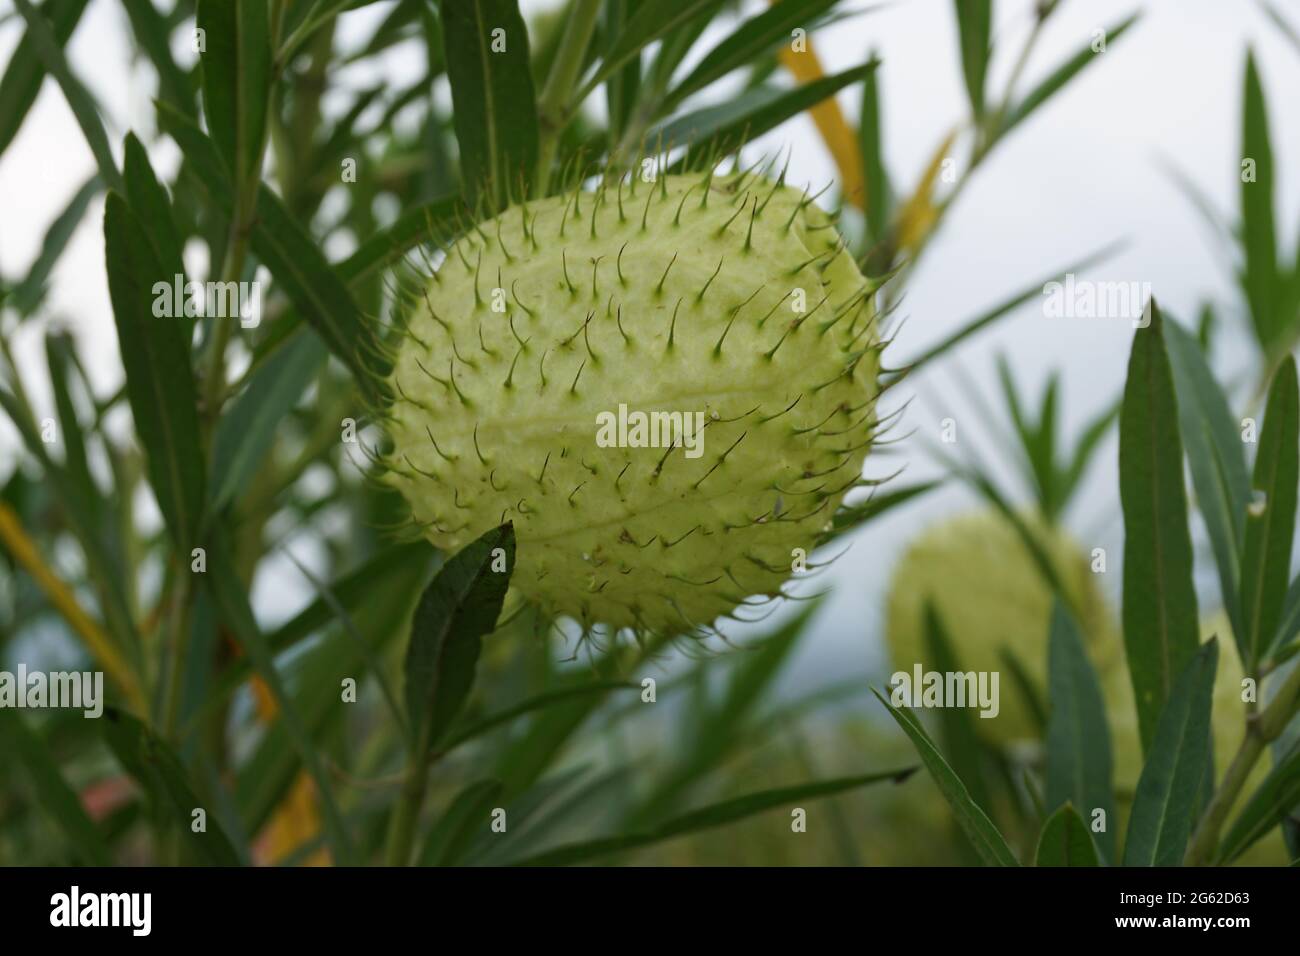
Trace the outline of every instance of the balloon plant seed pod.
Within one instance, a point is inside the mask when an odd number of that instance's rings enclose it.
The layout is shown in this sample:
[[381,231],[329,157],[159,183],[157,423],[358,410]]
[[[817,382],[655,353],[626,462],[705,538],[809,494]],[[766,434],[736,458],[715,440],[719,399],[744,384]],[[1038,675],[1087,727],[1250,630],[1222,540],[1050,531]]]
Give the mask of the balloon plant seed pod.
[[434,545],[451,552],[503,521],[513,521],[518,543],[514,590],[549,616],[649,634],[697,633],[779,595],[794,566],[819,543],[844,495],[861,483],[863,462],[883,423],[877,414],[881,350],[874,295],[881,283],[865,278],[814,195],[753,171],[659,176],[646,183],[635,175],[508,207],[451,242],[414,297],[387,381],[388,478],[408,500],[416,524]]

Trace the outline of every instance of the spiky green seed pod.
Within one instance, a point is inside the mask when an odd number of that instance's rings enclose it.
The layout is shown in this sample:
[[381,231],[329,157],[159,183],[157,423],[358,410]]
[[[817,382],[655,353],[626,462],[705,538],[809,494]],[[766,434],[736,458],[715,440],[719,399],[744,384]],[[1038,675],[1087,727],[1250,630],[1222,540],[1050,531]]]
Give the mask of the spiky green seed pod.
[[[450,248],[410,321],[390,378],[390,472],[429,540],[452,551],[504,520],[513,520],[519,546],[513,586],[546,612],[613,627],[675,634],[706,626],[756,595],[777,596],[801,550],[810,552],[844,495],[857,481],[874,433],[880,344],[875,338],[872,292],[824,212],[799,191],[756,175],[671,176],[652,182],[616,183],[515,206],[476,227]],[[681,424],[702,423],[703,432],[636,431],[635,413],[678,413]],[[631,428],[601,432],[620,418],[620,405]]]
[[[1040,734],[1029,703],[1013,678],[1002,652],[1004,647],[1021,665],[1041,700],[1046,700],[1049,627],[1053,598],[1051,588],[1018,533],[1002,515],[992,512],[979,512],[938,523],[917,538],[896,566],[887,601],[886,637],[894,668],[910,673],[919,661],[925,670],[938,670],[925,641],[923,608],[927,600],[934,606],[952,642],[954,653],[962,670],[999,672],[1000,711],[996,717],[974,721],[979,731],[995,743],[1034,739]],[[1040,525],[1033,526],[1075,608],[1088,652],[1102,673],[1111,670],[1122,654],[1110,610],[1082,549],[1062,532],[1051,532]]]

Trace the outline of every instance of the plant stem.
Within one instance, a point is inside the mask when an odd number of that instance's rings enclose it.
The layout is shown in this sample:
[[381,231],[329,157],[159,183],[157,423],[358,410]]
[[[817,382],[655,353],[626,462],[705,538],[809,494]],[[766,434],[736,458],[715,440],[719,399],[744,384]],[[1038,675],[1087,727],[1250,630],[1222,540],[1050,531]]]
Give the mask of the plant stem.
[[389,866],[406,866],[410,864],[412,839],[425,794],[429,767],[431,746],[427,724],[419,731],[419,735],[408,757],[405,779],[399,799],[390,822],[384,862]]
[[1248,716],[1246,734],[1229,768],[1201,818],[1184,858],[1184,864],[1189,866],[1204,865],[1211,862],[1218,845],[1220,831],[1255,765],[1269,743],[1276,739],[1295,715],[1300,698],[1300,665],[1292,670],[1269,705],[1259,712]]
[[593,34],[600,9],[600,0],[574,0],[568,15],[568,20],[538,104],[539,136],[538,163],[533,188],[534,196],[544,196],[548,190],[551,168],[557,151],[559,136],[566,124],[568,102],[581,72],[587,48]]

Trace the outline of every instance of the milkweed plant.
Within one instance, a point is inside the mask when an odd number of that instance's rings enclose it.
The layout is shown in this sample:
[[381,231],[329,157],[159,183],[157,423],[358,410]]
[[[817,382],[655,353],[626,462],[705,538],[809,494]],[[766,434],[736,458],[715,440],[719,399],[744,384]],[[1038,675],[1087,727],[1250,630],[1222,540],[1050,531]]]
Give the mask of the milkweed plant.
[[[569,0],[538,11],[512,0],[134,0],[116,10],[153,99],[121,132],[65,53],[88,0],[16,0],[0,24],[16,41],[0,80],[0,154],[16,142],[44,82],[70,106],[96,168],[51,225],[29,270],[0,275],[0,400],[6,420],[0,487],[0,750],[0,859],[9,864],[444,865],[613,862],[950,863],[1057,866],[1285,863],[1299,855],[1300,584],[1290,579],[1300,452],[1300,395],[1292,353],[1300,328],[1300,277],[1279,227],[1265,93],[1253,59],[1245,66],[1240,207],[1219,235],[1239,264],[1240,304],[1208,306],[1186,326],[1143,295],[1123,391],[1068,442],[1058,426],[1057,376],[1034,405],[1002,361],[1000,408],[973,394],[966,408],[1011,423],[1018,488],[907,417],[913,375],[1109,253],[1103,249],[1047,277],[1008,276],[1014,294],[935,337],[905,311],[905,291],[965,186],[1007,139],[1121,46],[1137,15],[1076,38],[1078,54],[1039,73],[1029,64],[1064,0],[1027,4],[1023,44],[995,42],[993,0],[951,4],[968,115],[905,181],[885,164],[881,51],[869,50],[876,8],[829,0]],[[875,519],[914,506],[941,485],[965,485],[978,508],[922,528],[882,579],[886,673],[793,696],[778,685],[801,642],[825,625],[813,580],[851,544],[871,551]],[[79,340],[48,296],[61,255],[81,229],[101,243],[121,387],[93,385]],[[1064,525],[1063,512],[1087,475],[1107,482],[1125,527],[1120,601],[1103,584],[1107,555]],[[1257,380],[1224,387],[1212,372],[1216,340],[1238,327],[1255,333]],[[831,30],[863,39],[860,65],[825,73],[814,41]],[[810,151],[829,156],[836,174],[821,183],[796,176]],[[942,479],[910,481],[913,457],[939,462]],[[19,337],[44,344],[42,363],[19,362]],[[1117,426],[1118,470],[1096,464]],[[419,62],[414,77],[391,79],[393,58]],[[786,121],[803,116],[817,136],[794,137]],[[1214,569],[1216,588],[1194,587],[1196,568]]]

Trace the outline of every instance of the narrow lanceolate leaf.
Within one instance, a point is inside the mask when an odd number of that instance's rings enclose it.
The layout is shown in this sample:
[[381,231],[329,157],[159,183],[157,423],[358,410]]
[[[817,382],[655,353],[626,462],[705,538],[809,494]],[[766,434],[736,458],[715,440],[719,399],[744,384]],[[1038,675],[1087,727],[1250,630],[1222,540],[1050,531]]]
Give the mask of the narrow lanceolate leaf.
[[1220,862],[1228,864],[1284,820],[1288,814],[1300,806],[1300,746],[1294,746],[1275,766],[1265,780],[1252,795],[1224,838],[1220,853]]
[[1242,176],[1241,197],[1244,262],[1242,280],[1259,344],[1267,353],[1273,350],[1283,329],[1282,322],[1289,317],[1278,314],[1279,275],[1274,212],[1274,181],[1273,156],[1265,96],[1253,55],[1247,57],[1243,96]]
[[870,61],[860,66],[806,83],[792,89],[782,89],[764,85],[747,90],[728,102],[704,108],[677,118],[653,129],[647,135],[647,142],[676,146],[708,145],[709,151],[714,154],[732,151],[831,96],[846,86],[862,80],[877,67],[877,61]]
[[459,862],[474,839],[490,829],[492,808],[498,806],[503,784],[493,779],[471,783],[461,790],[428,833],[418,861],[420,866],[451,866]]
[[1241,641],[1248,674],[1270,645],[1281,620],[1289,576],[1297,503],[1297,484],[1300,477],[1300,397],[1294,356],[1287,355],[1277,370],[1269,393],[1252,483],[1254,496],[1247,510],[1241,603],[1245,632]]
[[635,4],[635,12],[607,50],[600,64],[580,94],[582,98],[619,67],[652,43],[698,17],[703,18],[721,8],[725,0],[643,0]]
[[873,692],[910,739],[920,755],[923,762],[951,807],[959,825],[985,864],[997,866],[1019,866],[1016,857],[997,828],[972,798],[968,790],[939,752],[912,711],[906,708],[896,708],[878,691],[873,688]]
[[494,528],[447,560],[423,594],[415,613],[405,664],[405,693],[409,723],[417,739],[432,747],[451,725],[470,693],[483,636],[494,630],[503,603],[516,556],[513,525],[509,523]]
[[324,366],[329,354],[319,338],[305,329],[253,374],[248,386],[221,419],[214,436],[211,482],[212,492],[211,509],[216,512],[232,501],[246,487],[264,460],[274,441],[277,428]]
[[[864,162],[863,178],[865,193],[863,199],[869,244],[879,244],[886,238],[892,212],[891,185],[885,164],[882,131],[882,117],[878,72],[872,71],[865,79],[863,85],[863,99],[859,129],[859,146]],[[881,266],[888,262],[887,250],[868,262]],[[877,274],[878,269],[867,274]]]
[[[1051,73],[1012,108],[1004,119],[999,135],[1003,136],[1024,121],[1049,99],[1067,85],[1085,68],[1103,55],[1097,39],[1093,39],[1081,50]],[[1107,51],[1135,23],[1139,16],[1133,15],[1104,29],[1104,34]]]
[[460,0],[441,5],[447,73],[450,81],[463,184],[469,207],[488,216],[508,205],[510,196],[526,196],[529,177],[538,162],[538,122],[530,63],[528,35],[516,0]]
[[153,250],[147,231],[119,195],[111,192],[106,202],[104,228],[109,289],[126,377],[127,392],[138,434],[147,457],[151,485],[176,547],[187,555],[198,537],[203,509],[204,467],[200,448],[195,386],[190,363],[190,351],[180,318],[155,315],[155,283],[172,284]]
[[33,313],[44,298],[49,278],[73,233],[79,225],[91,201],[103,189],[103,182],[97,174],[85,182],[50,226],[43,240],[41,250],[26,276],[12,291],[6,303],[25,315]]
[[182,245],[172,212],[170,197],[156,176],[145,149],[132,132],[125,137],[123,172],[128,204],[145,229],[151,244],[166,273],[162,278],[170,283],[178,275],[183,275],[184,269],[181,253]]
[[903,781],[914,772],[914,768],[820,781],[749,794],[696,810],[670,820],[654,829],[562,846],[515,863],[521,866],[561,866],[581,863],[615,853],[645,846],[732,823],[776,807],[796,805],[800,802],[829,796],[876,783]]
[[46,742],[26,723],[17,710],[6,707],[0,709],[0,752],[10,747],[12,755],[5,763],[16,763],[20,770],[25,771],[38,805],[59,829],[73,857],[93,866],[108,866],[112,864],[111,856],[100,832],[87,815],[78,797],[64,778]]
[[94,100],[73,73],[64,55],[63,48],[50,22],[33,8],[29,0],[13,0],[27,24],[24,42],[30,39],[33,49],[48,73],[56,79],[78,123],[96,161],[101,178],[113,189],[122,190],[121,177],[112,154],[107,137]]
[[[970,792],[973,800],[981,807],[992,806],[984,777],[984,747],[979,738],[975,725],[980,718],[973,716],[977,702],[967,699],[962,706],[953,706],[942,709],[940,713],[940,737],[949,761],[954,771]],[[927,600],[924,607],[924,629],[927,660],[932,670],[942,673],[963,673],[963,668],[954,650],[948,632],[933,605]]]
[[1218,385],[1195,338],[1172,321],[1163,327],[1179,405],[1179,423],[1199,510],[1207,527],[1219,575],[1221,594],[1243,660],[1247,658],[1240,639],[1244,633],[1239,602],[1242,551],[1250,483],[1241,438],[1222,388]]
[[1048,659],[1050,714],[1047,736],[1046,808],[1049,812],[1065,806],[1077,807],[1091,821],[1100,809],[1106,827],[1098,836],[1098,847],[1106,860],[1114,860],[1116,819],[1111,788],[1112,758],[1104,702],[1099,681],[1085,651],[1076,622],[1058,601],[1052,612]]
[[1156,727],[1138,783],[1125,841],[1124,866],[1171,866],[1180,864],[1195,820],[1199,793],[1210,761],[1210,727],[1212,698],[1218,659],[1218,645],[1216,637],[1201,647],[1177,677]]
[[73,372],[76,367],[75,349],[70,335],[47,332],[46,339],[47,362],[64,451],[64,466],[68,477],[76,487],[77,493],[84,496],[87,507],[92,515],[100,515],[102,504],[97,485],[90,470],[85,432],[81,425],[72,393]]
[[209,130],[236,185],[248,183],[259,173],[265,134],[271,71],[269,9],[263,0],[198,0],[196,27],[204,31],[205,48],[201,54],[203,102]]
[[[218,821],[216,808],[201,800],[189,782],[185,769],[174,751],[135,717],[109,707],[99,723],[106,742],[123,769],[142,786],[158,813],[171,822],[184,841],[205,864],[220,866],[240,866],[243,861]],[[204,810],[205,828],[197,833],[193,827],[195,810]]]
[[458,228],[457,222],[465,208],[464,199],[457,194],[414,207],[401,214],[392,224],[361,244],[350,256],[337,264],[336,271],[342,280],[351,284],[370,275],[377,270],[397,262],[418,245],[434,240],[455,238]]
[[1120,418],[1119,477],[1125,532],[1123,584],[1123,618],[1125,646],[1136,699],[1143,750],[1149,749],[1159,716],[1165,707],[1175,679],[1195,653],[1198,641],[1197,605],[1192,573],[1193,562],[1183,475],[1182,446],[1178,424],[1178,408],[1163,333],[1163,319],[1154,301],[1150,302],[1150,326],[1135,330]]
[[975,116],[983,116],[985,100],[985,81],[991,49],[992,0],[954,0],[960,42],[963,73],[968,96]]
[[835,4],[838,0],[778,0],[768,9],[748,19],[706,54],[691,71],[666,97],[664,107],[670,110],[686,98],[736,69],[750,65],[781,43],[789,43],[793,29],[808,29]]
[[[4,152],[17,133],[37,96],[46,73],[42,58],[30,36],[24,35],[14,50],[0,80],[0,155]],[[74,30],[87,4],[87,0],[48,0],[40,7],[40,14],[49,22],[49,30],[59,48],[63,49]]]
[[1036,865],[1040,867],[1095,867],[1099,865],[1098,853],[1086,824],[1076,809],[1067,802],[1046,820],[1040,834],[1035,857]]

